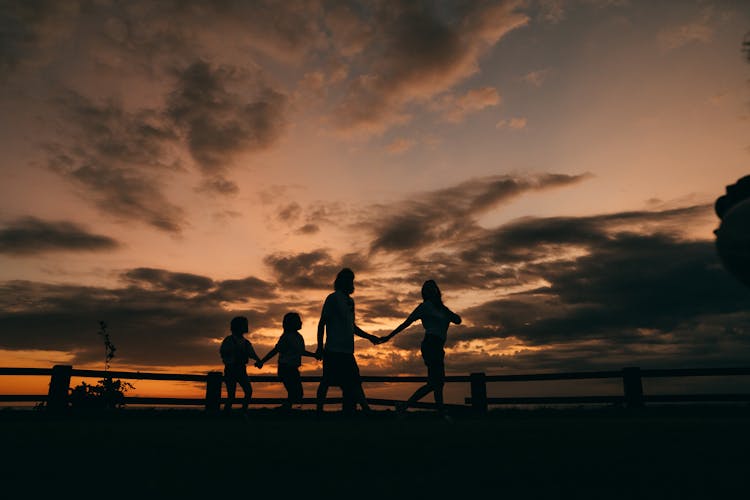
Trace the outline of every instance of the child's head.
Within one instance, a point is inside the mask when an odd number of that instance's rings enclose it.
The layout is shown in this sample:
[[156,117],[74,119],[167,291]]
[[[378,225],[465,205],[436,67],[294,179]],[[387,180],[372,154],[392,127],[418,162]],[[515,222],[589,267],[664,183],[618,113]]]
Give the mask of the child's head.
[[285,331],[296,331],[300,329],[302,325],[301,317],[298,313],[294,312],[289,312],[283,317],[282,326]]
[[230,329],[233,335],[241,335],[249,331],[248,322],[247,318],[243,316],[239,316],[232,319],[230,325]]

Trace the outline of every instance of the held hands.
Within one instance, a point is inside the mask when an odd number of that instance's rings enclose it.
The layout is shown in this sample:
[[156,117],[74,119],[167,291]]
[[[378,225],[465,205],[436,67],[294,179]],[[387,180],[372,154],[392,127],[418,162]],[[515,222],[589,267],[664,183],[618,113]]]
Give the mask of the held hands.
[[260,369],[262,368],[264,364],[261,360],[257,360],[254,365],[256,368]]
[[315,352],[314,355],[315,359],[319,361],[321,361],[323,358],[323,349],[320,347],[318,347]]
[[380,337],[376,337],[372,340],[373,344],[377,345],[382,344],[390,340],[391,336],[392,335],[386,335],[388,336]]

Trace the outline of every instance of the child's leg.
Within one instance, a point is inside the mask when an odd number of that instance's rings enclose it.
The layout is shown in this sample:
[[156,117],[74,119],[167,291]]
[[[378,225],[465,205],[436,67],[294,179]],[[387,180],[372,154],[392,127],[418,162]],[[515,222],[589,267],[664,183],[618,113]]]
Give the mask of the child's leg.
[[227,400],[224,409],[226,412],[230,411],[235,398],[236,388],[236,381],[231,373],[225,372],[225,379],[227,394]]
[[238,381],[242,388],[244,393],[244,397],[242,407],[243,411],[246,411],[252,396],[252,387],[248,377],[246,371],[243,366],[243,373],[238,377]]
[[298,368],[294,367],[292,373],[291,371],[289,397],[290,395],[290,403],[302,403],[303,395],[303,390],[300,373]]
[[294,391],[293,368],[286,366],[280,364],[278,368],[278,374],[287,392],[287,400],[283,403],[282,407],[286,409],[290,409],[294,401]]

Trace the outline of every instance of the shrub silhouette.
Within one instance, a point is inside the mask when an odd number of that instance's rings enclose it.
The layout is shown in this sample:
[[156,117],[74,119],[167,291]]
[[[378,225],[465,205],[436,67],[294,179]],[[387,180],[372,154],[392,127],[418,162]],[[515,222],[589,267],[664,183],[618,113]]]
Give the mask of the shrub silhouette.
[[105,321],[100,321],[98,335],[102,338],[105,351],[104,363],[105,367],[105,377],[94,384],[88,384],[84,382],[73,388],[70,393],[70,404],[75,408],[102,408],[109,409],[122,407],[125,403],[125,394],[128,390],[136,388],[131,384],[114,378],[108,375],[111,360],[115,357],[116,346],[111,342]]

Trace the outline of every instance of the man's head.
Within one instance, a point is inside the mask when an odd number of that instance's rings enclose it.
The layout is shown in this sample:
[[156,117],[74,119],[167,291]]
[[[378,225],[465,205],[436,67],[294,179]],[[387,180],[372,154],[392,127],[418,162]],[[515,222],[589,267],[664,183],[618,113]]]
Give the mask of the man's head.
[[337,275],[334,284],[334,289],[345,293],[350,294],[354,292],[354,274],[352,270],[348,268],[343,268]]
[[248,319],[243,316],[239,316],[232,319],[230,323],[230,329],[233,335],[241,335],[248,332],[249,328],[248,327]]

